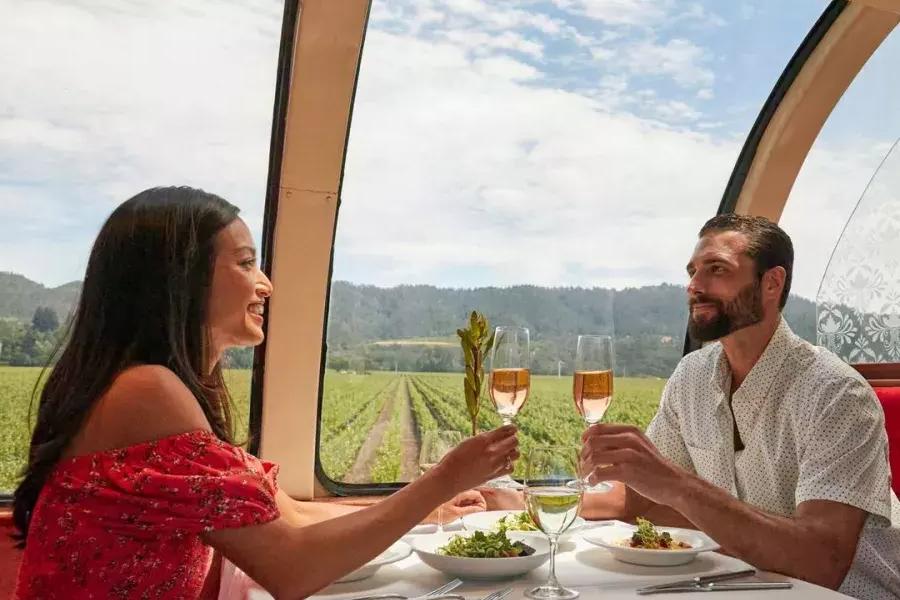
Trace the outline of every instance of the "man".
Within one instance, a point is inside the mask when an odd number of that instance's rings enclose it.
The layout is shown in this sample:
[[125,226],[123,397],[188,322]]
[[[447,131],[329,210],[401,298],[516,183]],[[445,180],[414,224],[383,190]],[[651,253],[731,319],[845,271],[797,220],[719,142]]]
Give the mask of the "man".
[[582,458],[596,480],[616,480],[625,483],[624,517],[644,516],[659,524],[696,526],[717,540],[725,551],[761,569],[779,572],[868,600],[900,597],[900,529],[891,528],[891,498],[884,415],[871,387],[851,368],[826,350],[811,345],[793,334],[781,315],[790,288],[793,259],[792,243],[784,231],[766,219],[728,214],[715,217],[705,224],[688,266],[689,331],[697,341],[714,342],[684,357],[667,383],[657,414],[645,434],[633,426],[596,424],[585,433]]

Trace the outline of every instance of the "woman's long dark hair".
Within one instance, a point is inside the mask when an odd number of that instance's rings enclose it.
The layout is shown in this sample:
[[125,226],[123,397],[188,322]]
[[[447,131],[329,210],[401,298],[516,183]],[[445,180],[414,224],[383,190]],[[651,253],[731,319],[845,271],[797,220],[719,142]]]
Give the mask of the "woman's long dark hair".
[[208,374],[208,335],[205,325],[215,257],[214,241],[217,233],[237,217],[238,209],[220,197],[187,186],[147,189],[120,205],[106,221],[93,244],[79,301],[64,345],[44,385],[24,476],[14,494],[14,519],[20,548],[24,547],[31,515],[41,490],[60,457],[82,425],[90,409],[122,370],[137,364],[163,365],[172,370],[194,394],[217,437],[233,443],[233,422],[231,406],[219,364]]

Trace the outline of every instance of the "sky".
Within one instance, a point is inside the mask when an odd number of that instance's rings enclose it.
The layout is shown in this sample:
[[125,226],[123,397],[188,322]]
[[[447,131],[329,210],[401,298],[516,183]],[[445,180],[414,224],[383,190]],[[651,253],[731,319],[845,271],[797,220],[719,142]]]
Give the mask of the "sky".
[[[425,283],[446,287],[523,284],[619,287],[686,282],[684,271],[700,225],[715,212],[739,150],[768,93],[790,57],[827,3],[822,0],[775,1],[605,0],[373,0],[350,133],[335,252],[334,278],[384,286]],[[16,59],[0,61],[0,271],[13,271],[50,286],[81,278],[92,240],[104,219],[118,203],[151,185],[187,184],[202,187],[237,203],[254,233],[261,227],[282,4],[270,0],[153,2],[141,0],[0,0],[0,55]],[[900,131],[900,84],[889,68],[900,56],[896,33],[877,53],[834,112],[800,173],[782,222],[796,246],[795,292],[814,299],[833,246],[871,175]]]

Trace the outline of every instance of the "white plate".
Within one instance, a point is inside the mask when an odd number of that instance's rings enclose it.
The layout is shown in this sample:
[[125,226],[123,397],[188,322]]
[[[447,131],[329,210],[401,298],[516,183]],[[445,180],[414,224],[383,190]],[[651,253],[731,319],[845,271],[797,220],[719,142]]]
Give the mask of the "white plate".
[[411,547],[406,543],[402,541],[397,541],[386,550],[365,565],[337,580],[337,583],[343,583],[361,580],[371,576],[382,566],[404,559],[411,554]]
[[437,553],[438,548],[443,547],[454,535],[473,535],[465,532],[459,534],[452,533],[434,534],[412,538],[410,543],[413,549],[424,563],[447,574],[464,579],[474,579],[479,580],[508,578],[526,573],[540,566],[549,559],[549,542],[545,539],[518,535],[518,532],[509,532],[508,537],[514,541],[519,540],[536,549],[532,556],[505,558],[470,558],[446,556]]
[[[521,513],[523,511],[509,510],[498,510],[496,511],[487,511],[469,514],[461,517],[463,526],[466,530],[497,531],[496,526],[499,520],[509,515]],[[570,534],[585,527],[586,521],[580,517],[576,517],[572,524],[561,536],[563,540]],[[545,534],[540,531],[515,531],[515,533],[533,537],[546,538]]]
[[690,529],[656,527],[659,532],[669,532],[674,540],[691,544],[691,549],[665,550],[657,550],[622,546],[623,542],[631,538],[636,528],[628,525],[610,525],[585,531],[582,536],[586,541],[608,549],[616,559],[627,563],[650,566],[672,566],[684,564],[693,561],[700,552],[719,550],[720,546],[713,540],[702,532]]

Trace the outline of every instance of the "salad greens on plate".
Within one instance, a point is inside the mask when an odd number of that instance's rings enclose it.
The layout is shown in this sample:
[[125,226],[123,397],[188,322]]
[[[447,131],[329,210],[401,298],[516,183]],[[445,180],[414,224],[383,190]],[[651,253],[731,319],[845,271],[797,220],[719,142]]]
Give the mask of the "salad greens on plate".
[[447,556],[471,558],[506,558],[528,556],[534,553],[535,549],[519,541],[513,541],[508,538],[505,528],[495,532],[487,532],[477,531],[469,536],[456,535],[450,539],[448,543],[438,549],[438,553]]
[[540,531],[534,522],[528,512],[521,512],[507,515],[497,521],[496,529],[499,531]]

